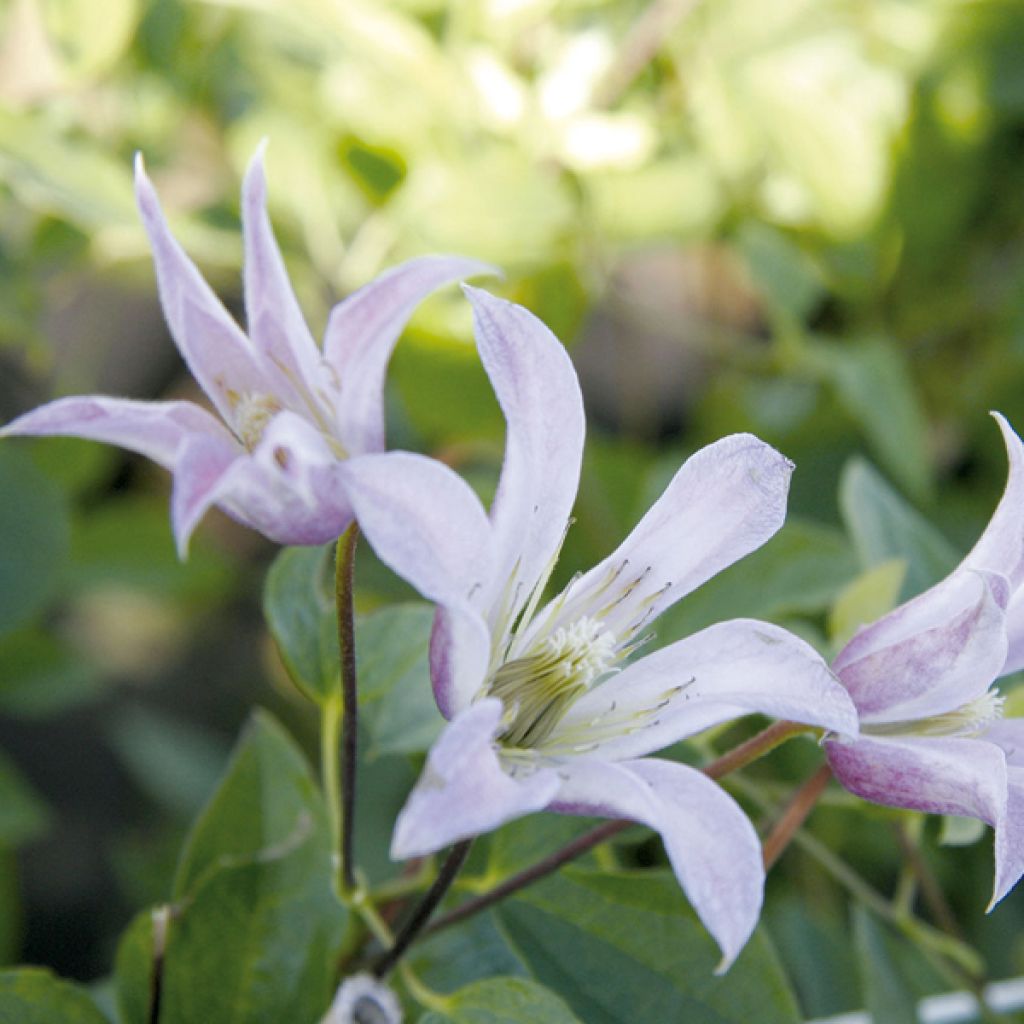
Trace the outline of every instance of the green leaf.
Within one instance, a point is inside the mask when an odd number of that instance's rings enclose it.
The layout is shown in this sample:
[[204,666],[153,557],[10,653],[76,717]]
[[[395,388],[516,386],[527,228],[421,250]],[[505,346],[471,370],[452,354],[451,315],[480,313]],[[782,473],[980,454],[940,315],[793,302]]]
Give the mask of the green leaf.
[[58,978],[47,970],[39,968],[21,968],[0,972],[0,1024],[111,1024],[100,1011],[87,992],[73,984]]
[[579,1018],[574,1015],[560,998],[534,981],[522,978],[492,978],[472,984],[447,997],[445,1012],[431,1012],[420,1018],[419,1024],[580,1024]]
[[854,942],[863,989],[866,1009],[874,1021],[884,1021],[888,1024],[915,1024],[918,1020],[915,995],[907,981],[901,974],[893,941],[887,933],[862,905],[854,907]]
[[[271,716],[257,712],[244,732],[218,789],[193,828],[180,862],[174,887],[175,911],[168,925],[164,960],[161,1024],[189,1024],[200,1019],[237,1024],[315,1023],[330,1001],[345,912],[333,894],[332,863],[325,808],[301,752]],[[136,964],[130,972],[136,979],[144,974]]]
[[52,634],[40,628],[27,628],[0,639],[0,708],[6,713],[27,717],[40,717],[61,712],[97,698],[105,692],[106,682],[96,667],[80,653],[68,649]]
[[357,628],[357,667],[360,684],[360,700],[367,737],[366,755],[372,758],[392,754],[418,753],[428,750],[445,723],[433,699],[429,669],[429,643],[434,615],[432,607],[421,603],[408,603],[386,608],[360,619]]
[[586,1024],[633,1024],[637,1021],[684,1021],[747,1024],[795,1024],[801,1019],[794,997],[765,933],[757,932],[724,978],[712,974],[721,954],[688,907],[673,876],[666,873],[609,874],[570,869],[523,892],[500,907],[497,914],[510,941],[537,980],[559,993]]
[[0,752],[0,846],[17,846],[39,836],[49,825],[50,815],[46,806],[10,760]]
[[841,513],[863,566],[868,569],[893,559],[906,559],[907,573],[900,596],[902,600],[921,592],[947,575],[960,559],[949,542],[897,493],[871,465],[862,459],[854,458],[844,467],[840,481],[839,496]]
[[915,499],[924,500],[930,495],[933,485],[927,442],[927,427],[905,359],[892,343],[880,338],[867,338],[857,341],[849,340],[840,345],[817,343],[806,354],[832,382],[840,402],[859,425],[881,462]]
[[897,604],[906,574],[907,564],[902,558],[883,562],[861,574],[841,591],[829,613],[828,626],[830,640],[837,648],[847,642],[861,626],[873,622],[887,613]]
[[149,1024],[151,1016],[151,1005],[156,992],[156,970],[163,970],[157,965],[156,948],[159,943],[161,958],[169,908],[156,908],[139,913],[120,937],[116,953],[114,976],[117,1006],[120,1024]]
[[329,548],[292,547],[284,549],[273,562],[266,579],[263,598],[264,614],[285,666],[296,685],[314,702],[321,703],[340,692],[340,674],[334,592],[328,568]]
[[26,453],[18,451],[7,441],[0,450],[0,545],[0,636],[29,622],[55,596],[67,558],[69,543],[69,512],[64,492],[38,469]]
[[821,299],[824,293],[824,286],[821,275],[808,256],[783,234],[764,224],[752,221],[743,225],[736,239],[739,249],[755,282],[772,308],[780,310],[796,321],[802,321]]

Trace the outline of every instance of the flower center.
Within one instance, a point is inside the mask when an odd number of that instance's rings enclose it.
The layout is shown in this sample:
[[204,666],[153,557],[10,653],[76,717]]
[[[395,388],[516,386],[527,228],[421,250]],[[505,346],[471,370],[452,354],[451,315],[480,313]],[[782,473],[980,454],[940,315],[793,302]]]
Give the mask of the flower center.
[[235,416],[235,431],[239,439],[248,451],[253,451],[262,438],[265,429],[270,420],[282,409],[280,402],[272,396],[257,393],[243,395],[238,398],[234,408]]
[[612,669],[617,658],[615,637],[596,620],[585,616],[566,627],[561,627],[546,637],[537,640],[524,655],[501,665],[494,673],[486,692],[502,700],[505,710],[505,729],[499,738],[503,745],[511,747],[536,747],[548,737],[572,704],[600,677]]
[[870,735],[883,736],[906,735],[931,737],[974,736],[980,734],[989,726],[1002,717],[1005,698],[992,689],[978,698],[952,711],[925,718],[878,724],[862,724],[861,731]]

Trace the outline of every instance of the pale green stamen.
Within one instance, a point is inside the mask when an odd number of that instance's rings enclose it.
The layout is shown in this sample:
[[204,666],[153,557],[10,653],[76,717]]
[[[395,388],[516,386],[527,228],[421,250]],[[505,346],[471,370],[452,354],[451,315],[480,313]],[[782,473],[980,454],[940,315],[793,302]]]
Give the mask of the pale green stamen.
[[992,689],[978,698],[954,710],[930,717],[897,722],[862,725],[861,732],[878,736],[892,736],[901,735],[934,737],[971,736],[980,734],[989,726],[1002,717],[1005,698]]
[[256,393],[237,396],[229,395],[229,399],[233,399],[236,434],[247,450],[253,451],[262,438],[265,429],[270,420],[283,408],[280,402],[270,395]]

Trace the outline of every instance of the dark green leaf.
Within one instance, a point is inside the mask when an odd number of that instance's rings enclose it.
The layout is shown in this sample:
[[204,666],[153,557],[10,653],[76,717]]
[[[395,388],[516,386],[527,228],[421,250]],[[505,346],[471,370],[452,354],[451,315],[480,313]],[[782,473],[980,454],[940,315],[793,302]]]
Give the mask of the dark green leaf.
[[945,538],[898,494],[871,465],[861,459],[853,459],[843,468],[839,496],[842,515],[864,568],[871,568],[889,560],[901,558],[907,560],[907,571],[901,594],[901,600],[921,592],[948,574],[959,560],[956,552]]
[[580,1024],[579,1018],[574,1015],[560,998],[537,983],[526,978],[492,978],[472,984],[452,994],[444,1012],[431,1012],[420,1018],[420,1024]]
[[0,639],[0,707],[5,713],[29,717],[54,714],[94,699],[105,691],[104,681],[96,666],[92,664],[80,653],[69,650],[55,637],[42,629],[27,628]]
[[89,995],[82,989],[57,977],[47,970],[36,968],[21,968],[0,972],[0,1024],[110,1024]]
[[0,753],[0,846],[17,846],[36,837],[47,828],[49,821],[49,811],[15,766],[7,757]]
[[120,938],[115,959],[115,987],[120,1024],[150,1024],[151,1008],[157,992],[158,972],[162,970],[162,964],[157,964],[155,955],[158,945],[162,956],[169,908],[160,907],[138,914]]
[[340,692],[340,674],[334,592],[328,567],[330,548],[293,547],[282,550],[270,568],[265,582],[263,602],[265,617],[292,680],[313,701],[319,703]]
[[687,1021],[696,1024],[796,1024],[801,1019],[795,1000],[766,934],[757,932],[724,978],[712,974],[721,954],[686,904],[674,877],[665,873],[610,874],[571,869],[530,888],[500,906],[498,916],[511,943],[538,980],[561,995],[586,1024],[633,1024],[637,1021]]
[[0,556],[0,636],[30,621],[55,594],[65,567],[69,544],[69,512],[64,492],[38,469],[26,453],[19,451],[8,440],[0,449]]
[[873,1020],[884,1021],[888,1024],[917,1024],[918,1019],[915,995],[907,980],[902,977],[895,958],[892,939],[864,906],[856,905],[854,909],[854,939],[866,1008]]

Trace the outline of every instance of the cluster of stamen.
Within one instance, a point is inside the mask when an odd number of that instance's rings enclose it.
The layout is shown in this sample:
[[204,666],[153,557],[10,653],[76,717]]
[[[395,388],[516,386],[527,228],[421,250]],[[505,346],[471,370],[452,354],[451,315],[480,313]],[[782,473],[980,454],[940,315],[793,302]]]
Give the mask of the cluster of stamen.
[[925,718],[899,722],[862,725],[861,732],[881,736],[909,735],[933,737],[967,737],[979,735],[987,728],[1002,717],[1005,698],[993,690],[989,690],[978,698],[954,710]]
[[273,396],[264,394],[254,393],[234,397],[235,431],[238,438],[248,451],[253,451],[260,442],[267,425],[274,416],[282,410],[282,404]]
[[612,669],[618,657],[615,637],[597,621],[584,616],[567,627],[562,627],[535,643],[521,656],[503,664],[494,672],[487,689],[488,694],[499,698],[506,708],[504,729],[499,738],[504,746],[516,748],[534,747],[544,742],[573,703],[588,690],[593,683]]

